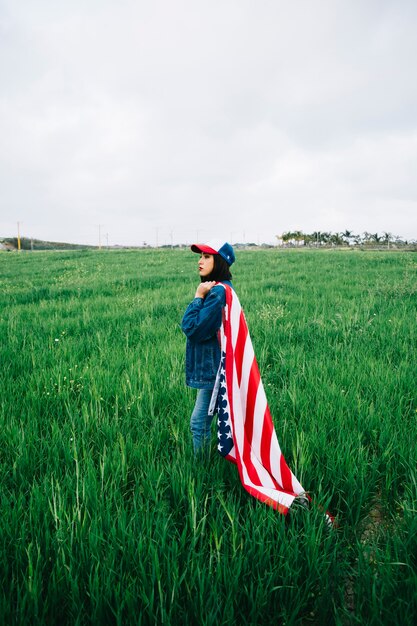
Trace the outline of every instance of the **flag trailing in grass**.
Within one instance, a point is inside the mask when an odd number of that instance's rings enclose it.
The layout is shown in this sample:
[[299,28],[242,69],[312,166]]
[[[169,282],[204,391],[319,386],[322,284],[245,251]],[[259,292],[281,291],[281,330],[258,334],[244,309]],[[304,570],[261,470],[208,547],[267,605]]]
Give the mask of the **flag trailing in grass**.
[[304,489],[289,468],[281,451],[274,427],[245,318],[237,295],[229,286],[224,285],[226,292],[226,303],[220,335],[222,357],[213,397],[217,399],[218,429],[218,449],[220,454],[237,465],[241,481],[245,489],[252,495],[285,515],[296,497],[305,495]]

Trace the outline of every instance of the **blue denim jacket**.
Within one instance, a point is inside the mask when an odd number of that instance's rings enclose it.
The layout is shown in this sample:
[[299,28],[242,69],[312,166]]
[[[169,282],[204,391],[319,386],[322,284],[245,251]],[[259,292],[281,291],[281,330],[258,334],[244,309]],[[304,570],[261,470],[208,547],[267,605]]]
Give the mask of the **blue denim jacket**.
[[[205,298],[196,298],[188,305],[182,320],[181,327],[187,338],[186,347],[186,382],[187,386],[199,389],[208,389],[213,388],[220,361],[220,347],[217,333],[222,323],[222,311],[225,304],[225,289],[220,285],[212,288]],[[229,281],[222,281],[226,284],[233,286]]]

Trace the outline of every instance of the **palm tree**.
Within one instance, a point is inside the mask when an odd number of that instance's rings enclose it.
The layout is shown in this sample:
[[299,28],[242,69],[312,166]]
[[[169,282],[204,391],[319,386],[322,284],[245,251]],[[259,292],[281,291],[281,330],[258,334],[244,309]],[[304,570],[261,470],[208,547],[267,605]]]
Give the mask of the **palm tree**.
[[341,246],[344,242],[342,235],[336,232],[337,233],[331,234],[330,235],[329,240],[332,244],[333,245]]
[[299,230],[295,231],[290,231],[283,233],[281,237],[283,241],[287,242],[291,240],[300,241],[305,239],[305,235]]
[[386,242],[388,249],[389,247],[390,241],[394,240],[393,239],[393,235],[391,234],[393,233],[385,232],[383,234],[383,240],[385,244]]
[[320,231],[315,231],[309,236],[311,237],[311,241],[315,243],[316,246],[318,246],[321,241],[321,235]]
[[341,236],[346,242],[348,245],[350,242],[350,240],[354,238],[354,235],[352,231],[346,230],[342,233],[341,232]]

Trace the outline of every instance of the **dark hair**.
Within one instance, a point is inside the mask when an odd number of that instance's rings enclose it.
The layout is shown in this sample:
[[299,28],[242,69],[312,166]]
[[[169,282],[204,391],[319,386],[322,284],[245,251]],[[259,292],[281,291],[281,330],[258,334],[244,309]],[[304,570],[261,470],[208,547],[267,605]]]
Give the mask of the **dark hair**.
[[232,275],[230,271],[230,267],[222,256],[218,254],[214,254],[213,257],[214,261],[214,265],[213,270],[208,276],[203,279],[206,281],[215,281],[220,282],[226,280],[232,280]]

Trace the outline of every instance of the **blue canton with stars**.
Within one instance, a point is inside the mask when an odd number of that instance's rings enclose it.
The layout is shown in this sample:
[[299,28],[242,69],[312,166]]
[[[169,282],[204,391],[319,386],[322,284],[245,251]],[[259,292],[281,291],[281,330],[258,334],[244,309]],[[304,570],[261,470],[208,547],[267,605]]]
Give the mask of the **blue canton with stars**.
[[218,393],[216,410],[218,419],[217,424],[218,452],[223,456],[228,455],[234,445],[229,412],[229,405],[226,388],[225,367],[225,361],[226,355],[222,351],[220,375],[220,384]]

